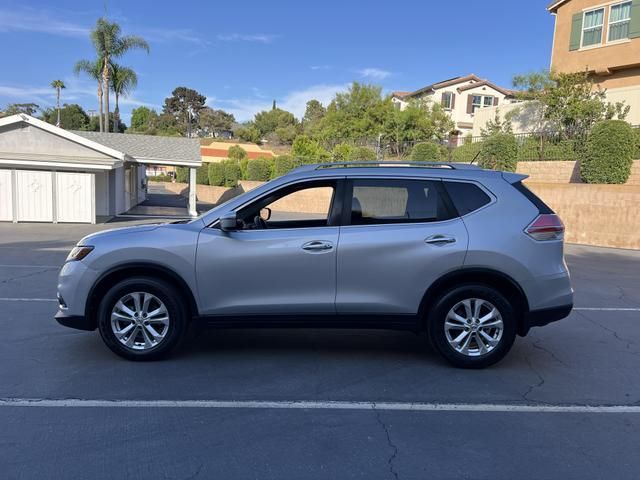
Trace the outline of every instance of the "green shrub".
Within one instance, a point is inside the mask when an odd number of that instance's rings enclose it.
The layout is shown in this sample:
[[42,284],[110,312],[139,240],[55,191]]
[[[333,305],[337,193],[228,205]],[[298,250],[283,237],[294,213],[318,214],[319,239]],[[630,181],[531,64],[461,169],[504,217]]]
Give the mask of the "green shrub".
[[168,175],[164,174],[160,174],[160,175],[151,176],[147,176],[147,180],[149,181],[156,182],[170,182],[172,181],[172,177]]
[[640,160],[640,127],[636,127],[635,129],[634,127],[635,145],[636,145],[634,153],[633,158],[637,160]]
[[350,161],[367,161],[376,160],[377,158],[376,152],[374,150],[367,147],[352,147],[351,151],[350,151],[347,159]]
[[482,142],[474,142],[473,144],[470,140],[465,143],[457,147],[452,150],[452,160],[455,162],[459,162],[468,163],[475,159],[478,154],[481,150],[482,146]]
[[332,160],[339,162],[348,160],[352,152],[353,148],[352,146],[346,143],[342,143],[335,145],[331,153]]
[[213,162],[209,164],[208,169],[209,185],[216,186],[225,186],[225,169],[224,165],[220,162]]
[[297,163],[291,156],[287,155],[282,155],[275,158],[273,167],[272,178],[276,178],[285,174],[297,167]]
[[528,137],[518,146],[518,161],[535,161],[540,159],[540,138]]
[[558,142],[545,142],[542,154],[543,160],[577,160],[576,145],[576,141],[572,140],[562,140]]
[[177,167],[176,170],[176,181],[179,183],[188,183],[189,181],[189,168],[187,167]]
[[236,187],[239,181],[242,177],[242,173],[238,160],[227,159],[222,162],[224,167],[224,175],[225,179],[224,186],[229,187]]
[[635,147],[635,136],[632,128],[627,122],[620,120],[605,120],[595,124],[589,135],[583,157],[580,163],[582,180],[588,183],[615,184],[621,184],[626,182],[630,175]]
[[196,169],[196,184],[205,185],[209,185],[208,167],[209,166],[205,163]]
[[510,133],[496,133],[487,137],[482,143],[478,164],[483,168],[504,171],[509,171],[514,172],[517,166],[518,152],[518,148],[517,141],[514,135]]
[[267,181],[271,178],[272,166],[272,160],[265,158],[256,158],[258,159],[252,160],[248,163],[247,172],[247,179],[251,181]]
[[241,160],[249,157],[246,151],[241,147],[237,145],[232,145],[228,150],[228,159]]
[[417,161],[436,161],[440,160],[441,156],[441,151],[438,145],[434,143],[425,142],[416,144],[412,149],[410,155],[410,160]]
[[240,159],[239,164],[241,173],[241,177],[240,178],[244,180],[248,179],[248,167],[249,159],[245,158],[241,160]]

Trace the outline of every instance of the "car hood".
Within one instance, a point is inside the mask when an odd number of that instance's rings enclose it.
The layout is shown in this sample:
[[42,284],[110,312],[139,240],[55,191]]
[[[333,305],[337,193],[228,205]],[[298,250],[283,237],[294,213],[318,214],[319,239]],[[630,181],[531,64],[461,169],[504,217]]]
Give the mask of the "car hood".
[[178,222],[170,222],[146,224],[124,227],[115,228],[93,233],[84,237],[78,243],[78,245],[91,245],[104,239],[125,235],[136,234],[142,234],[147,235],[158,229],[171,228],[201,229],[202,227],[201,221],[193,221],[188,223]]

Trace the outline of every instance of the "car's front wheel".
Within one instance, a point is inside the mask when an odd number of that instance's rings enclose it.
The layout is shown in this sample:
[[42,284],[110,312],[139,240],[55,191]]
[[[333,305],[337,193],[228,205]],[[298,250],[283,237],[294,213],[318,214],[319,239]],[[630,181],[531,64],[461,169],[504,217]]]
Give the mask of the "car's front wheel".
[[478,284],[470,284],[453,288],[442,294],[436,301],[428,316],[427,330],[431,342],[446,359],[455,366],[463,368],[483,368],[499,361],[508,353],[512,346],[516,335],[516,312],[512,304],[497,290],[489,286]]
[[187,310],[179,292],[171,285],[163,281],[145,277],[138,277],[121,281],[110,288],[99,305],[98,312],[98,327],[103,341],[114,353],[131,360],[154,360],[164,356],[174,349],[183,337],[187,324]]

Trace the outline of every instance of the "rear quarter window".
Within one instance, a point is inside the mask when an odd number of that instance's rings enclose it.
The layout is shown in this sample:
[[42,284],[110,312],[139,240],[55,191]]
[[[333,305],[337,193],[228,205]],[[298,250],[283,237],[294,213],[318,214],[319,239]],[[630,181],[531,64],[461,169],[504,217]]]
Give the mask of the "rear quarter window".
[[446,182],[445,180],[444,184],[448,194],[459,215],[462,216],[477,210],[491,202],[491,198],[479,187],[473,183],[459,182]]

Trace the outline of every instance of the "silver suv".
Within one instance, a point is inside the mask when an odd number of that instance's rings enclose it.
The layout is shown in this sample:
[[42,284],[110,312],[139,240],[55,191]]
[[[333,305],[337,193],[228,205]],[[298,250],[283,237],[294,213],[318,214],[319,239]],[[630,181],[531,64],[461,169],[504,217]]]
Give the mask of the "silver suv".
[[573,293],[563,254],[564,225],[550,209],[521,183],[523,175],[492,171],[464,164],[360,162],[304,166],[212,209],[193,221],[130,227],[88,235],[73,249],[59,275],[57,322],[84,330],[98,330],[107,346],[118,355],[134,360],[159,358],[177,346],[191,323],[202,322],[218,327],[263,326],[401,329],[425,333],[433,346],[453,365],[475,369],[493,364],[505,356],[517,335],[525,336],[530,329],[566,317],[572,309]]

